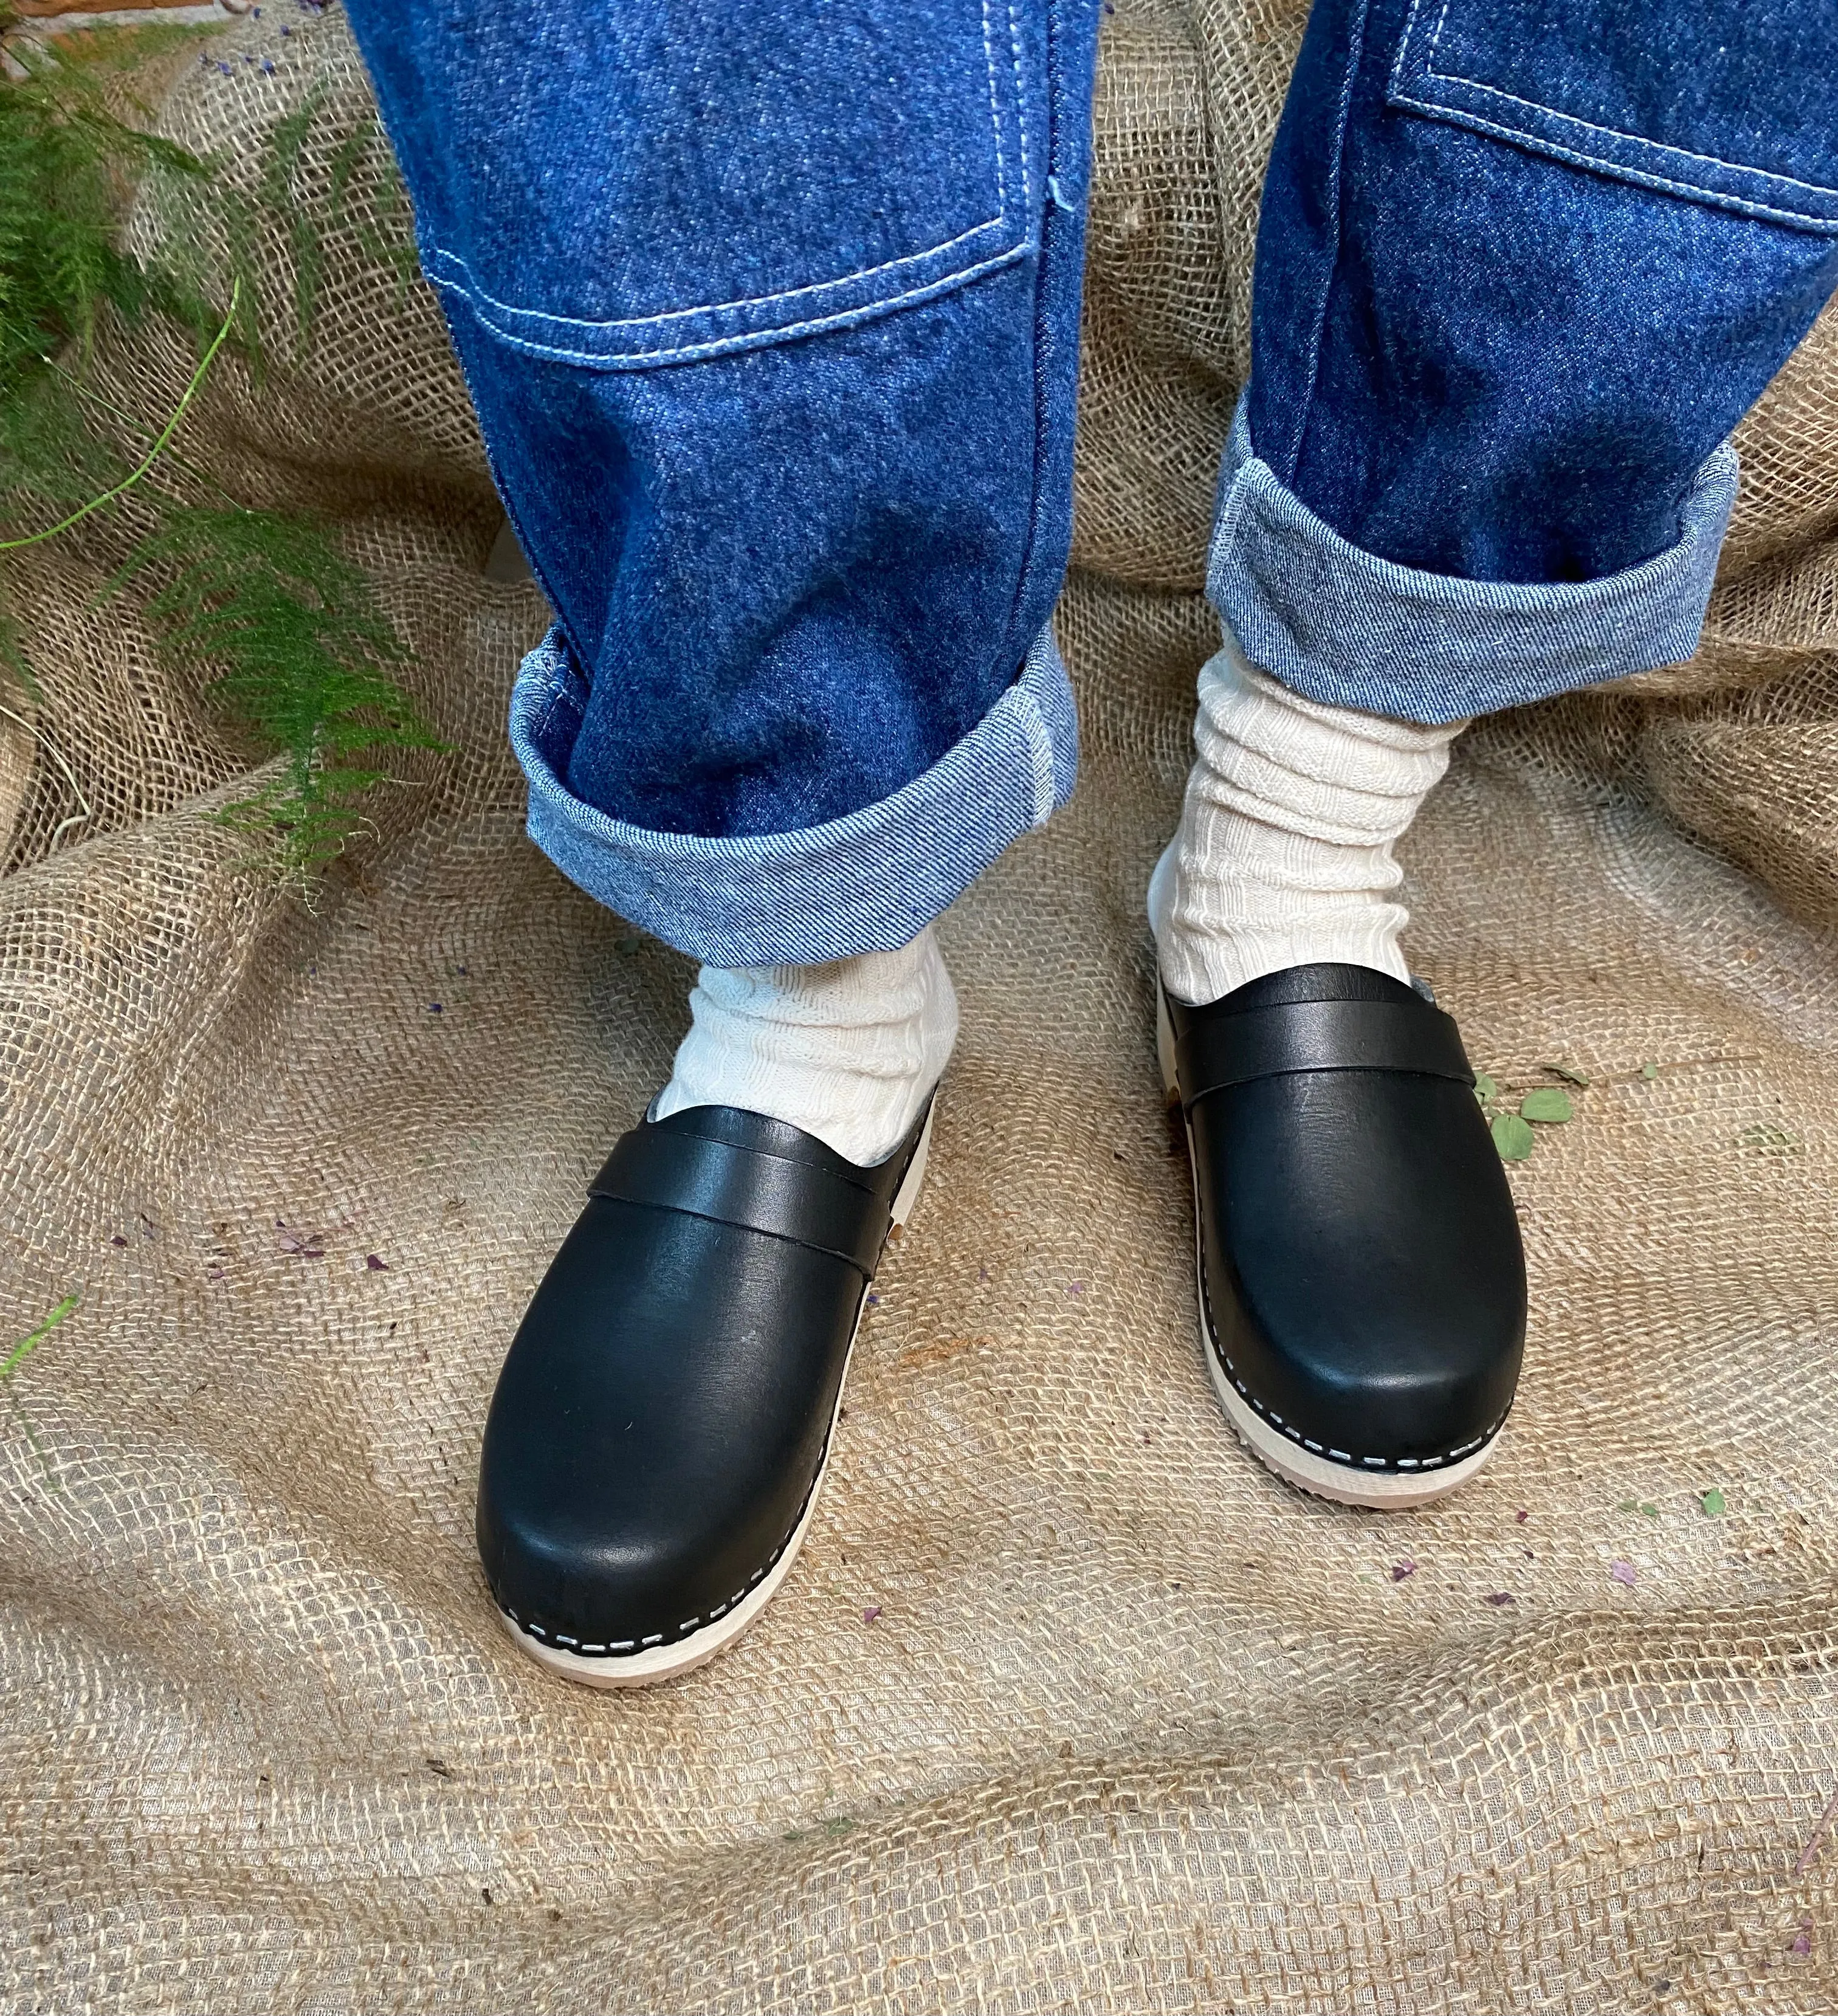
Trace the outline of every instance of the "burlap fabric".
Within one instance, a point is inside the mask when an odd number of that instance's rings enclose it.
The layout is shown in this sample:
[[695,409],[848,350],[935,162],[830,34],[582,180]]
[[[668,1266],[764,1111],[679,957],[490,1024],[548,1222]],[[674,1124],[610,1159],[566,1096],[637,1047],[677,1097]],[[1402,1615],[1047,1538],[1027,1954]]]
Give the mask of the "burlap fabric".
[[[928,1197],[870,1312],[827,1496],[786,1592],[733,1653],[656,1694],[599,1697],[546,1678],[504,1640],[474,1568],[469,1522],[479,1425],[503,1345],[600,1154],[661,1077],[683,1017],[686,964],[579,897],[526,843],[501,722],[513,665],[543,620],[532,591],[482,576],[499,517],[436,311],[333,231],[321,321],[292,362],[285,286],[268,303],[278,363],[265,388],[226,370],[185,442],[235,493],[332,513],[418,654],[412,679],[454,750],[377,800],[377,828],[308,905],[236,865],[243,845],[213,821],[250,759],[118,603],[90,604],[121,533],[40,551],[15,578],[41,690],[2,715],[0,1345],[80,1290],[82,1304],[13,1374],[0,1418],[1,2005],[9,2011],[899,2009],[1821,2012],[1838,2007],[1838,1842],[1815,1837],[1838,1773],[1833,1696],[1838,988],[1833,975],[1838,328],[1828,319],[1744,430],[1744,498],[1703,650],[1689,667],[1477,729],[1408,841],[1415,962],[1461,1016],[1476,1060],[1515,1086],[1560,1063],[1592,1081],[1513,1178],[1531,1262],[1533,1327],[1523,1398],[1491,1471],[1444,1506],[1391,1517],[1331,1509],[1278,1485],[1231,1442],[1197,1354],[1184,1163],[1171,1149],[1151,1063],[1144,878],[1175,810],[1192,674],[1214,632],[1197,594],[1214,462],[1243,367],[1255,194],[1302,12],[1256,0],[1122,0],[1105,26],[1076,571],[1061,614],[1083,701],[1087,769],[1073,806],[1007,857],[943,924],[965,1011]],[[339,17],[264,9],[178,85],[170,130],[225,149],[253,187],[266,125],[321,92],[295,196],[311,205],[368,99]],[[169,412],[187,360],[150,335],[108,356],[106,379],[138,412]]]

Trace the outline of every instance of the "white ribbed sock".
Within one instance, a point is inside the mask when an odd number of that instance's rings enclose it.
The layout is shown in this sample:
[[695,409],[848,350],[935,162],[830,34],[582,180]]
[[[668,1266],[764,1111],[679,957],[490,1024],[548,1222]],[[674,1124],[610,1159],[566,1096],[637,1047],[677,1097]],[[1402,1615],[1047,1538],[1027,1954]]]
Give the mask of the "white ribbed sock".
[[691,995],[692,1025],[676,1055],[673,1075],[652,1108],[655,1119],[696,1105],[727,1105],[768,1115],[804,1129],[859,1166],[881,1161],[903,1140],[942,1072],[955,1042],[958,1019],[956,997],[931,927],[905,948],[825,963],[720,969],[704,966]]
[[1403,876],[1391,850],[1447,766],[1449,745],[1466,722],[1431,727],[1318,704],[1297,695],[1245,661],[1230,638],[1201,671],[1195,740],[1198,758],[1188,779],[1179,826],[1151,877],[1148,909],[1164,981],[1174,997],[1195,1005],[1209,1003],[1252,979],[1299,964],[1330,961],[1368,966],[1405,981],[1411,976],[1398,941],[1409,913],[1391,897]]

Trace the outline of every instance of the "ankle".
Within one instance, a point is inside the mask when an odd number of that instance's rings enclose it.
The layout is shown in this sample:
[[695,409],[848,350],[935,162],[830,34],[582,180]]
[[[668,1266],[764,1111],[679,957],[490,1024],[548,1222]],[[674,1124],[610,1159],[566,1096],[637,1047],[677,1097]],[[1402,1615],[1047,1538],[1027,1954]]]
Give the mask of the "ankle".
[[1179,826],[1151,878],[1148,909],[1164,981],[1177,998],[1198,1006],[1270,972],[1317,961],[1365,965],[1404,981],[1410,974],[1399,940],[1409,913],[1394,896],[1403,876],[1392,849],[1447,765],[1449,746],[1463,724],[1428,726],[1326,706],[1296,695],[1246,663],[1229,640],[1200,675],[1195,764],[1188,780]]
[[1328,963],[1364,965],[1407,982],[1411,976],[1399,940],[1409,915],[1403,905],[1375,895],[1349,895],[1339,902],[1296,905],[1260,900],[1268,887],[1250,880],[1229,882],[1209,891],[1191,866],[1182,873],[1177,839],[1163,851],[1151,876],[1148,909],[1162,978],[1173,997],[1194,1006],[1209,1003],[1259,977],[1300,965]]
[[655,1118],[696,1105],[723,1104],[766,1114],[804,1129],[859,1166],[882,1161],[909,1133],[948,1061],[957,1030],[957,999],[931,927],[906,946],[821,965],[703,970],[691,996],[692,1024],[677,1053],[672,1078],[652,1108]]

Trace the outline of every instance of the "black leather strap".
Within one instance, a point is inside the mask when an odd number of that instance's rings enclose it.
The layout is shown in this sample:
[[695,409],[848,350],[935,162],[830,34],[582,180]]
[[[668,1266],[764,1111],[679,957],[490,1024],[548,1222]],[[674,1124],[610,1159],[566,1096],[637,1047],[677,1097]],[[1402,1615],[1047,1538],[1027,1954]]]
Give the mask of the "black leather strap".
[[1243,1010],[1209,1018],[1196,1013],[1177,1038],[1177,1067],[1182,1101],[1188,1107],[1211,1093],[1253,1080],[1280,1075],[1328,1071],[1374,1070],[1413,1073],[1474,1083],[1453,1017],[1422,1001],[1322,1000]]
[[834,1255],[872,1279],[889,1229],[889,1201],[808,1161],[795,1160],[647,1123],[622,1136],[588,1190],[590,1195],[672,1210],[782,1237]]

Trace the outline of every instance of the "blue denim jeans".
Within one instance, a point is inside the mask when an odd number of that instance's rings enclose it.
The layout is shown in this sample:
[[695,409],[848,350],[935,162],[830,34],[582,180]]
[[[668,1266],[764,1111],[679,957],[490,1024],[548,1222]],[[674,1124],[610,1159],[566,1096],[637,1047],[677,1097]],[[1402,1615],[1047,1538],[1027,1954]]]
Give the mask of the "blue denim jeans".
[[[452,0],[348,0],[507,509],[558,621],[518,678],[510,719],[537,843],[590,895],[689,953],[719,965],[826,959],[903,943],[1071,790],[1077,761],[1074,706],[1047,621],[1066,560],[1097,0],[593,0],[542,9]],[[1838,283],[1838,7],[1753,0],[1317,0],[1273,155],[1256,251],[1252,378],[1224,456],[1209,591],[1250,657],[1311,697],[1425,721],[1444,721],[1685,657],[1694,649],[1736,479],[1727,437]]]

